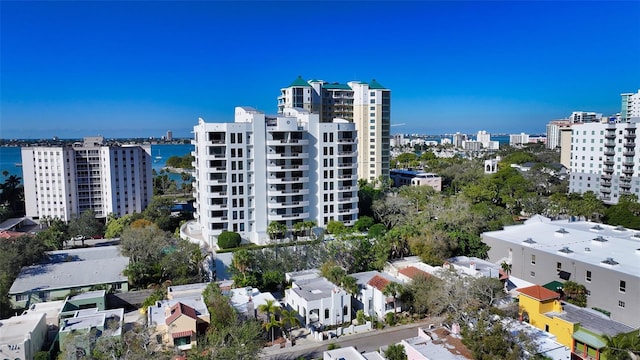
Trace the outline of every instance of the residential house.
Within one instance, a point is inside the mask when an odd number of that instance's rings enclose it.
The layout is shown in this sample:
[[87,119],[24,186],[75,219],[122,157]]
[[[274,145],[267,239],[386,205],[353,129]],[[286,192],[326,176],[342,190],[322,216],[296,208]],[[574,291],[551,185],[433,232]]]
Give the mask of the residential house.
[[259,307],[270,300],[273,302],[274,306],[280,308],[280,303],[276,300],[272,294],[268,292],[262,293],[256,288],[250,287],[246,287],[244,288],[230,289],[230,301],[232,306],[242,315],[251,318],[257,318],[259,315]]
[[157,301],[155,305],[148,308],[147,313],[148,326],[155,328],[156,336],[159,343],[163,343],[169,346],[174,346],[182,350],[187,350],[197,345],[197,336],[205,333],[210,323],[210,315],[206,305],[201,295],[197,297],[175,298],[171,300],[167,300]]
[[34,359],[36,353],[40,351],[46,339],[47,327],[44,313],[39,313],[35,314],[29,314],[10,317],[12,318],[0,320],[0,359],[23,360],[30,360]]
[[419,328],[416,337],[401,340],[400,344],[405,347],[405,352],[407,356],[407,360],[462,360],[473,359],[473,355],[462,342],[459,336],[452,335],[448,329],[442,328],[428,329]]
[[300,315],[305,326],[326,326],[339,325],[346,322],[350,322],[352,318],[351,313],[351,295],[325,278],[320,276],[319,272],[305,271],[300,274],[300,278],[296,273],[286,273],[287,280],[292,282],[291,288],[285,290],[285,302],[288,307],[297,311]]
[[322,360],[386,360],[380,353],[374,351],[366,353],[362,353],[352,346],[347,347],[324,351]]
[[395,278],[388,274],[375,271],[368,271],[349,275],[355,278],[360,289],[359,293],[354,300],[354,310],[363,310],[365,314],[380,319],[384,319],[387,313],[393,313],[401,311],[401,304],[398,298],[392,294],[385,294],[385,289],[389,284],[394,283],[402,284],[401,280]]
[[76,354],[83,354],[83,356],[90,356],[91,350],[91,345],[87,338],[80,340],[71,341],[75,336],[91,334],[94,336],[107,336],[120,337],[123,331],[124,315],[124,309],[98,310],[98,308],[89,308],[74,311],[74,315],[60,320],[59,339],[60,349],[69,351],[68,346],[73,346]]

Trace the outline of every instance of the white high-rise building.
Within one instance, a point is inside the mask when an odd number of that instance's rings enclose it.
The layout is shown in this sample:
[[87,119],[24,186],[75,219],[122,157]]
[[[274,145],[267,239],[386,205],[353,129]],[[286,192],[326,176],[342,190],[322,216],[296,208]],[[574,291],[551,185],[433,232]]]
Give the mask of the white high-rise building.
[[628,121],[632,118],[640,117],[640,88],[637,93],[625,93],[621,94],[622,99],[621,114],[621,121],[624,122]]
[[640,196],[640,147],[636,146],[636,133],[637,125],[634,121],[627,123],[592,123],[574,124],[571,128],[571,144],[570,177],[569,191],[580,193],[592,191],[606,203],[616,204],[621,194],[634,194]]
[[306,81],[299,76],[290,86],[281,89],[281,93],[278,99],[278,112],[282,113],[285,108],[301,108],[320,115],[320,122],[330,122],[335,118],[340,118],[355,123],[358,134],[358,178],[370,181],[376,180],[380,176],[389,177],[390,151],[390,121],[391,91],[378,83],[375,79],[368,83],[356,81],[351,81],[346,84],[325,82],[321,80],[312,80]]
[[560,138],[561,128],[571,127],[571,120],[551,120],[546,126],[546,147],[549,149],[555,149],[561,146],[561,140],[561,136]]
[[499,148],[499,142],[497,141],[491,141],[491,134],[484,130],[481,131],[478,131],[477,136],[477,141],[481,143],[483,148],[489,150],[498,150]]
[[335,119],[331,122],[319,122],[319,115],[300,108],[283,108],[279,115],[268,115],[248,107],[236,107],[234,123],[208,123],[201,119],[194,129],[195,181],[194,185],[195,207],[195,217],[200,225],[204,240],[214,247],[217,236],[224,230],[238,232],[244,238],[261,245],[269,241],[267,230],[270,223],[278,222],[290,228],[297,222],[313,220],[320,227],[325,227],[329,221],[337,220],[351,227],[358,218],[357,133],[355,124],[343,119]]
[[512,146],[521,146],[525,144],[529,143],[529,135],[524,133],[519,133],[521,134],[509,134],[510,138],[509,145]]
[[22,147],[22,157],[26,215],[31,218],[54,217],[67,221],[87,210],[94,210],[97,218],[104,218],[111,213],[118,217],[127,214],[143,211],[151,200],[153,192],[151,151],[149,146],[133,146],[103,145],[103,137],[86,137],[83,142],[76,142],[73,146],[59,147]]
[[[569,116],[569,121],[572,123],[576,123],[597,122],[601,122],[603,118],[602,114],[593,112],[575,111]],[[606,123],[606,119],[605,117],[605,121]]]
[[459,132],[455,132],[457,133],[453,135],[452,141],[453,145],[457,148],[462,148],[463,144],[463,142],[467,140],[467,136],[466,134],[462,134]]

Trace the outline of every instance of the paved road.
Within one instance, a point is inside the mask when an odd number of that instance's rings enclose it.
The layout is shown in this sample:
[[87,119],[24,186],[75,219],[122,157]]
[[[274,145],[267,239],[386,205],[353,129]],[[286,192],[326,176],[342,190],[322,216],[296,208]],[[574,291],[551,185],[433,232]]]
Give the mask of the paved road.
[[428,327],[428,325],[434,323],[434,320],[425,320],[418,323],[379,330],[361,334],[348,335],[327,341],[319,342],[315,342],[312,340],[304,339],[304,344],[300,340],[297,345],[289,348],[272,351],[263,351],[262,359],[275,360],[296,360],[301,358],[308,359],[321,359],[329,343],[335,343],[343,347],[355,346],[358,351],[364,352],[377,351],[382,346],[398,343],[401,340],[417,336],[417,329],[420,327]]

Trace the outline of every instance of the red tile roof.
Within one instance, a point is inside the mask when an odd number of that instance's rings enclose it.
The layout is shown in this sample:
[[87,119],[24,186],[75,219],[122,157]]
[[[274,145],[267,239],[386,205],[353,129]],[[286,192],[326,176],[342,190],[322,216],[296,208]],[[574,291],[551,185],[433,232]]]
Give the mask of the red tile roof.
[[31,236],[31,234],[22,232],[18,232],[6,230],[2,230],[4,231],[0,231],[0,238],[5,239],[9,239],[18,238],[22,236]]
[[374,275],[367,283],[367,284],[372,286],[381,291],[384,291],[384,289],[391,281],[388,280],[384,278],[379,275]]
[[418,276],[430,277],[431,275],[428,273],[413,266],[410,266],[399,270],[399,273],[404,275],[410,278],[410,279],[414,279]]
[[183,314],[195,320],[197,319],[196,311],[191,307],[179,302],[170,308],[170,313],[166,320],[166,324],[168,325],[170,324]]
[[531,287],[521,288],[516,289],[519,293],[537,300],[542,301],[559,298],[560,294],[551,290],[545,288],[539,285],[529,286]]
[[193,337],[193,336],[195,333],[194,331],[190,330],[185,330],[187,331],[182,331],[174,333],[171,334],[172,338],[174,339],[188,336]]

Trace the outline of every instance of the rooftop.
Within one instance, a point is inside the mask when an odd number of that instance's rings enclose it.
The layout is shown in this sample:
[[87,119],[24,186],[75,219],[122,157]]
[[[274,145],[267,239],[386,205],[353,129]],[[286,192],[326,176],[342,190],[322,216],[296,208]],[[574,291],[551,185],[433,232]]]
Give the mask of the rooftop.
[[207,315],[209,314],[207,307],[201,295],[197,296],[175,299],[158,301],[155,305],[147,307],[148,326],[155,326],[165,324],[167,319],[166,314],[166,309],[174,307],[176,304],[181,303],[187,306],[195,311],[196,316]]
[[0,344],[10,344],[21,343],[28,333],[34,332],[41,319],[45,317],[45,313],[34,313],[36,314],[31,314],[16,316],[6,319],[0,320]]
[[[100,328],[106,333],[108,329],[107,335],[112,335],[116,336],[121,334],[122,328],[122,324],[124,320],[124,310],[123,308],[99,311],[95,309],[85,309],[89,311],[77,311],[73,317],[65,319],[62,323],[60,328],[60,332],[70,332],[76,330],[87,330],[95,327]],[[110,321],[114,321],[118,323],[119,326],[115,327],[110,327]]]
[[291,87],[298,87],[302,86],[306,87],[310,87],[310,86],[307,81],[306,81],[301,77],[303,76],[299,76],[288,86]]
[[399,273],[408,277],[413,280],[414,279],[419,276],[422,276],[427,278],[431,276],[432,275],[428,273],[413,266],[408,266],[398,271]]
[[121,255],[118,246],[101,247],[65,250],[48,252],[49,257],[47,262],[23,268],[11,287],[9,293],[18,294],[32,291],[53,290],[107,283],[122,282],[127,281],[127,277],[121,273],[129,263],[129,258]]
[[[249,311],[249,301],[253,302],[253,309],[257,310],[260,305],[265,304],[267,300],[272,300],[277,308],[281,306],[270,292],[261,293],[258,289],[250,287],[244,288],[230,289],[231,298],[230,300],[233,307],[239,312],[246,315]],[[249,314],[247,315],[253,316],[253,314]]]
[[537,215],[519,225],[507,226],[502,230],[483,233],[483,237],[488,237],[515,244],[531,247],[543,252],[569,257],[575,261],[610,269],[639,278],[640,274],[640,231],[586,221],[577,221],[563,220],[553,221],[545,217]]
[[463,345],[460,338],[451,334],[447,329],[442,328],[426,331],[419,327],[418,332],[418,336],[408,339],[402,340],[403,345],[409,346],[430,360],[455,360],[472,359],[473,357],[469,350]]
[[524,295],[540,301],[544,301],[554,299],[559,299],[560,294],[554,291],[548,289],[539,285],[534,285],[529,287],[516,289],[518,292]]
[[322,276],[318,278],[310,279],[296,281],[294,286],[290,289],[304,299],[308,301],[312,301],[321,299],[326,298],[331,296],[331,292],[338,287]]
[[578,323],[584,328],[596,334],[602,335],[613,336],[622,333],[628,333],[635,329],[619,322],[612,320],[605,315],[594,310],[583,308],[567,303],[563,303],[563,313],[550,313],[546,315],[554,315],[569,322]]
[[369,83],[369,88],[372,89],[385,89],[387,88],[383,86],[374,79]]
[[368,271],[348,275],[355,278],[358,285],[363,286],[369,285],[383,292],[385,286],[391,282],[402,283],[399,279],[395,278],[389,274],[383,272],[375,271]]

